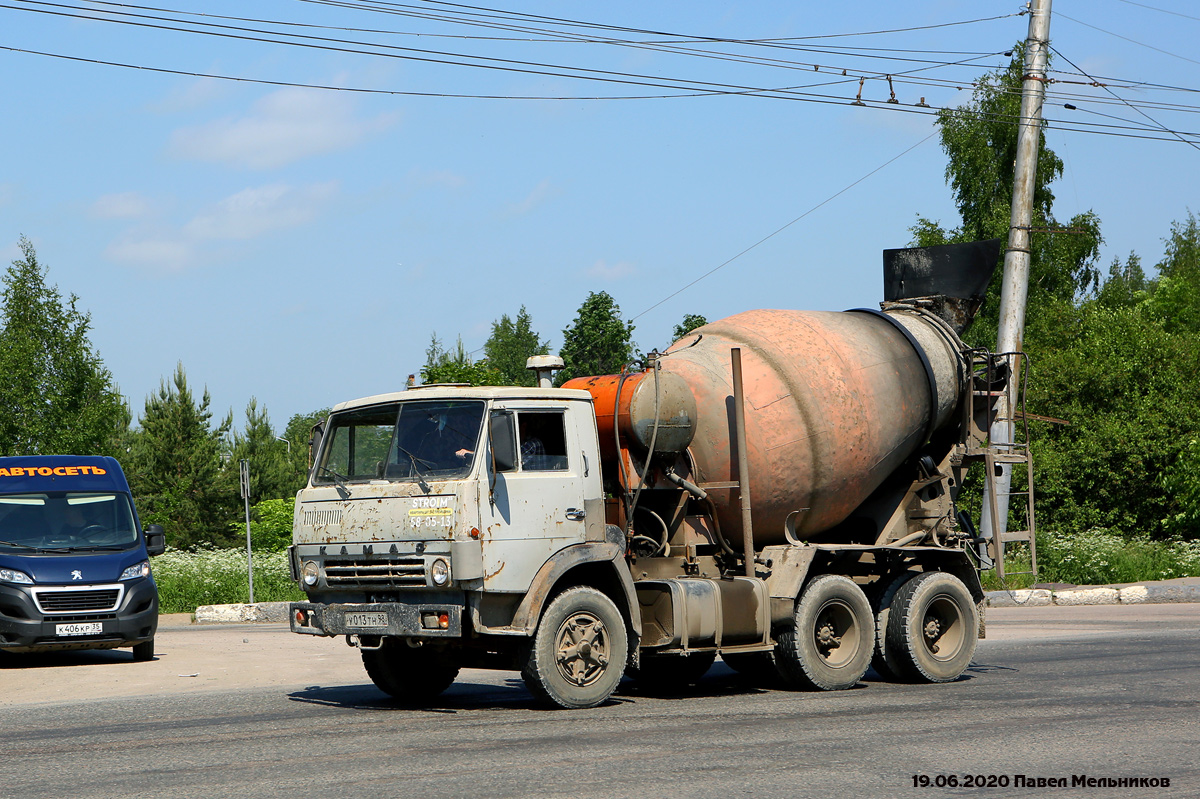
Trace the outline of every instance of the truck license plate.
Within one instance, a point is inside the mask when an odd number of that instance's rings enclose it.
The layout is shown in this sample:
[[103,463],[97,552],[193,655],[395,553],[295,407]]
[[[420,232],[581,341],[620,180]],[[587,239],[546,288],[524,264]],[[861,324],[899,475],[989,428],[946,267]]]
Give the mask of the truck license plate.
[[88,623],[80,623],[56,624],[56,636],[76,636],[96,634],[102,633],[102,622],[90,622]]
[[346,612],[344,618],[346,627],[363,628],[385,628],[389,625],[386,612]]

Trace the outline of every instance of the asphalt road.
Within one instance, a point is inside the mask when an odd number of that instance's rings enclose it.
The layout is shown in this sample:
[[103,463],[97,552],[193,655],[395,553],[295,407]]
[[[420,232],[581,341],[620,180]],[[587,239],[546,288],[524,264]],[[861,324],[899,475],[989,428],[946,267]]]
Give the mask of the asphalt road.
[[[988,632],[966,677],[952,685],[894,685],[869,678],[857,689],[824,695],[755,689],[719,662],[697,688],[682,697],[645,696],[629,682],[606,707],[574,712],[538,710],[514,673],[468,671],[433,710],[399,710],[367,681],[355,653],[336,641],[290,635],[282,626],[180,627],[161,630],[156,662],[133,664],[127,652],[72,653],[0,665],[0,796],[34,797],[434,797],[1027,796],[1200,796],[1200,605],[992,609]],[[1169,780],[1169,787],[1069,787],[1074,776]],[[1066,788],[1018,786],[1018,778],[1066,779]],[[996,787],[964,787],[976,775],[995,778]],[[960,787],[938,787],[954,774]]]

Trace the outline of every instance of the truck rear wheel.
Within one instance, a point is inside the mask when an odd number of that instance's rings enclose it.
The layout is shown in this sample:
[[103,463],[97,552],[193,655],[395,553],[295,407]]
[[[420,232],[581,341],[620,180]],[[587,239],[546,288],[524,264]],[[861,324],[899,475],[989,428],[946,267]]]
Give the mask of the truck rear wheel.
[[369,677],[378,688],[406,705],[419,706],[441,694],[451,685],[458,675],[459,667],[447,653],[427,646],[415,648],[395,639],[384,638],[380,650],[361,650],[363,663]]
[[622,677],[628,653],[628,643],[624,619],[611,599],[599,591],[586,587],[573,587],[558,595],[547,608],[535,633],[522,674],[526,687],[541,701],[562,708],[572,709],[594,707],[606,701],[614,692]]
[[792,625],[778,636],[776,661],[780,675],[787,687],[826,690],[839,690],[851,688],[859,682],[869,666],[874,646],[874,614],[862,589],[849,578],[841,575],[822,575],[813,580],[804,591],[797,603]]
[[896,594],[903,585],[920,573],[913,571],[905,571],[893,577],[879,596],[875,604],[875,629],[876,645],[872,658],[871,665],[882,679],[894,681],[899,679],[904,667],[896,660],[896,654],[887,639],[887,626]]
[[902,584],[893,598],[887,622],[886,639],[888,650],[894,657],[898,676],[903,679],[921,682],[947,682],[957,679],[970,664],[977,644],[978,620],[975,603],[963,582],[953,575],[945,572],[925,572]]

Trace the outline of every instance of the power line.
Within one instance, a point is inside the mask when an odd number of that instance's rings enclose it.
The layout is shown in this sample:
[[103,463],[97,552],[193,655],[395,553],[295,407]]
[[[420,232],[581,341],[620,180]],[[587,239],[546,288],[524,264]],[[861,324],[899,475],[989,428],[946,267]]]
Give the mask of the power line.
[[708,271],[631,318],[630,322],[634,321],[660,306],[766,242],[838,197],[861,183],[937,135],[937,130],[835,193],[810,208],[798,216]]
[[1200,21],[1200,17],[1193,16],[1170,10],[1160,8],[1137,2],[1133,0],[1119,0],[1121,2],[1162,13],[1176,16],[1191,20]]
[[1061,17],[1075,23],[1123,40],[1155,51],[1170,56],[1195,64],[1200,64],[1200,61],[1165,50],[1090,24],[1061,13],[1062,12],[1055,12],[1055,17]]
[[[870,108],[933,116],[944,110],[961,110],[929,107],[866,98],[852,103],[849,98],[796,92],[788,89],[750,89],[743,91],[701,91],[664,95],[587,96],[495,95],[374,89],[361,87],[344,87],[288,81],[260,79],[138,65],[33,50],[0,45],[1,50],[78,62],[132,69],[165,74],[276,86],[370,94],[460,99],[577,101],[663,99],[714,96],[749,96],[830,105],[857,105]],[[1131,125],[1111,125],[1064,120],[1046,119],[1047,123],[1058,123],[1060,130],[1147,140],[1174,141],[1182,135],[1195,136],[1200,133],[1170,131],[1171,137],[1146,135],[1164,130],[1160,126],[1155,128]],[[1019,121],[1018,115],[971,112],[982,118],[1014,124]]]
[[[1200,150],[1200,144],[1185,138],[1179,133],[1169,129],[1139,109],[1128,103],[1109,89],[1105,87],[1108,92],[1114,97],[1166,132],[1170,133],[1175,136],[1181,141],[1190,145],[1195,149]],[[1078,70],[1083,72],[1082,68],[1077,65],[1055,48],[1050,48],[1057,55],[1065,60]]]

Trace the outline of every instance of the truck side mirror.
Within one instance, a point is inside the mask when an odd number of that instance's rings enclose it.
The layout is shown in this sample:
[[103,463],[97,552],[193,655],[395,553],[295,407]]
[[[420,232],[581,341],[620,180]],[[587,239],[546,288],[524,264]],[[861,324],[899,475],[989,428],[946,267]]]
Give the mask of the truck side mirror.
[[146,548],[149,556],[155,556],[163,554],[166,548],[165,535],[163,527],[158,524],[150,524],[145,531]]
[[490,418],[490,429],[489,433],[495,472],[512,471],[516,465],[516,440],[514,418],[512,412],[502,411],[494,411]]

